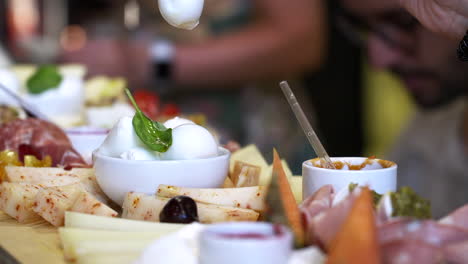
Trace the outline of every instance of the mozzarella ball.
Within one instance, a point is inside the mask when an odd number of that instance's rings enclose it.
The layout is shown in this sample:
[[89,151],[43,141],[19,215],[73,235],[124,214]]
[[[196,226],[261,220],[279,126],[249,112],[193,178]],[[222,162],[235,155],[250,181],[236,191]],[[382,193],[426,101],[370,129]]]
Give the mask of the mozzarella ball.
[[196,124],[190,120],[183,118],[176,117],[171,119],[170,119],[165,122],[164,125],[167,128],[172,128],[172,129],[178,126],[186,124]]
[[101,146],[99,147],[98,152],[100,154],[112,157],[119,157],[122,153],[134,148],[142,148],[143,144],[135,133],[132,122],[132,117],[128,116],[121,118],[114,126],[111,130]]
[[202,13],[204,2],[204,0],[158,0],[160,11],[164,19],[171,25],[178,28],[191,30],[195,28],[199,23],[199,19]]
[[160,158],[157,152],[142,148],[134,148],[124,152],[119,156],[123,159],[128,160],[143,160],[141,161],[148,160],[160,160]]
[[174,128],[172,134],[173,142],[168,151],[162,154],[162,159],[173,160],[198,159],[203,158],[213,157],[218,155],[218,146],[212,134],[206,128],[193,124],[184,124],[186,125],[181,125]]

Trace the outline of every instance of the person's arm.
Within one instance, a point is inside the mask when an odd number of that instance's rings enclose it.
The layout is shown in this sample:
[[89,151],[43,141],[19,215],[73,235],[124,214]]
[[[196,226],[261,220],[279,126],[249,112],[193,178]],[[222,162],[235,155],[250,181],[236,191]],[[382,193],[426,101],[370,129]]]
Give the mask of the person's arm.
[[257,0],[255,4],[256,19],[249,25],[237,32],[196,45],[180,45],[176,46],[174,69],[174,80],[176,84],[195,86],[226,86],[258,80],[275,78],[281,79],[315,69],[319,66],[325,53],[326,39],[326,10],[321,0],[297,0],[293,1],[275,0]]
[[468,0],[396,0],[419,20],[427,28],[435,32],[459,39],[468,31]]
[[[327,29],[326,22],[326,13],[324,0],[296,0],[292,1],[276,0],[254,0],[254,21],[234,32],[210,39],[198,44],[180,44],[175,46],[175,55],[172,72],[173,83],[180,86],[208,88],[212,87],[218,89],[260,80],[283,79],[308,71],[317,69],[320,65],[326,52]],[[150,48],[151,44],[146,41],[131,40],[127,41],[102,37],[88,40],[85,46],[77,50],[64,51],[61,55],[61,62],[85,63],[88,67],[90,75],[101,74],[126,77],[133,87],[143,87],[147,81],[152,78],[152,66],[154,62],[150,55]]]

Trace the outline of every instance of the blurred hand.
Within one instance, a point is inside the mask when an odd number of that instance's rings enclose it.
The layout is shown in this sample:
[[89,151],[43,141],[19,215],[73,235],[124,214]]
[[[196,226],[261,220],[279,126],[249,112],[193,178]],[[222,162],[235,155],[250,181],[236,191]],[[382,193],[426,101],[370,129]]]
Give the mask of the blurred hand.
[[397,0],[427,28],[435,32],[459,39],[463,37],[468,28],[468,0]]

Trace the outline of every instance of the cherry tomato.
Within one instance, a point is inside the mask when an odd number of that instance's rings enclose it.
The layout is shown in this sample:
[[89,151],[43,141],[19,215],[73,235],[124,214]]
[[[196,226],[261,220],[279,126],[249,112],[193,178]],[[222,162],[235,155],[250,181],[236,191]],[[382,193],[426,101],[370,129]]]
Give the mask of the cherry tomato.
[[150,118],[154,120],[158,117],[159,111],[160,100],[158,95],[155,94],[155,93],[144,90],[139,90],[134,93],[134,97],[136,102],[142,111]]
[[172,117],[176,116],[180,114],[180,109],[176,104],[172,103],[169,103],[164,106],[161,114],[164,116],[168,117]]

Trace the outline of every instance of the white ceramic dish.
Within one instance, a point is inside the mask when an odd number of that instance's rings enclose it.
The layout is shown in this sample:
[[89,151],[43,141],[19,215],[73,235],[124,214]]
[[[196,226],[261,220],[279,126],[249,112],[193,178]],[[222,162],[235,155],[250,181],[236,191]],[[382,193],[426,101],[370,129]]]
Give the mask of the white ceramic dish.
[[202,188],[219,188],[223,183],[228,173],[230,153],[227,149],[219,148],[219,155],[215,157],[209,158],[189,160],[165,160],[149,161],[127,160],[105,156],[94,152],[93,156],[95,172],[98,183],[106,195],[119,205],[122,205],[125,194],[130,191],[154,194],[160,184],[175,185],[183,187]]
[[70,140],[73,146],[82,156],[88,164],[92,164],[92,154],[104,141],[108,133],[108,129],[97,128],[81,127],[77,127],[79,128],[67,129],[66,133]]
[[[395,191],[397,184],[397,166],[394,162],[389,168],[383,168],[377,162],[361,170],[342,170],[328,169],[314,166],[313,163],[317,165],[318,159],[304,161],[302,166],[303,184],[303,199],[305,199],[321,187],[331,183],[337,192],[351,183],[356,183],[360,185],[367,185],[372,189],[379,193],[385,193],[389,191]],[[361,157],[346,157],[342,158],[331,158],[332,162],[340,161],[355,165],[361,164],[368,159],[367,158]]]
[[[246,264],[250,263],[261,264],[287,264],[292,251],[293,242],[291,232],[283,226],[279,226],[279,234],[275,234],[276,227],[270,223],[260,222],[239,222],[235,223],[226,223],[209,225],[200,233],[200,247],[199,264],[237,264],[241,263]],[[252,237],[248,238],[242,237],[235,237],[237,235],[249,235],[256,234],[266,236],[258,238]]]

